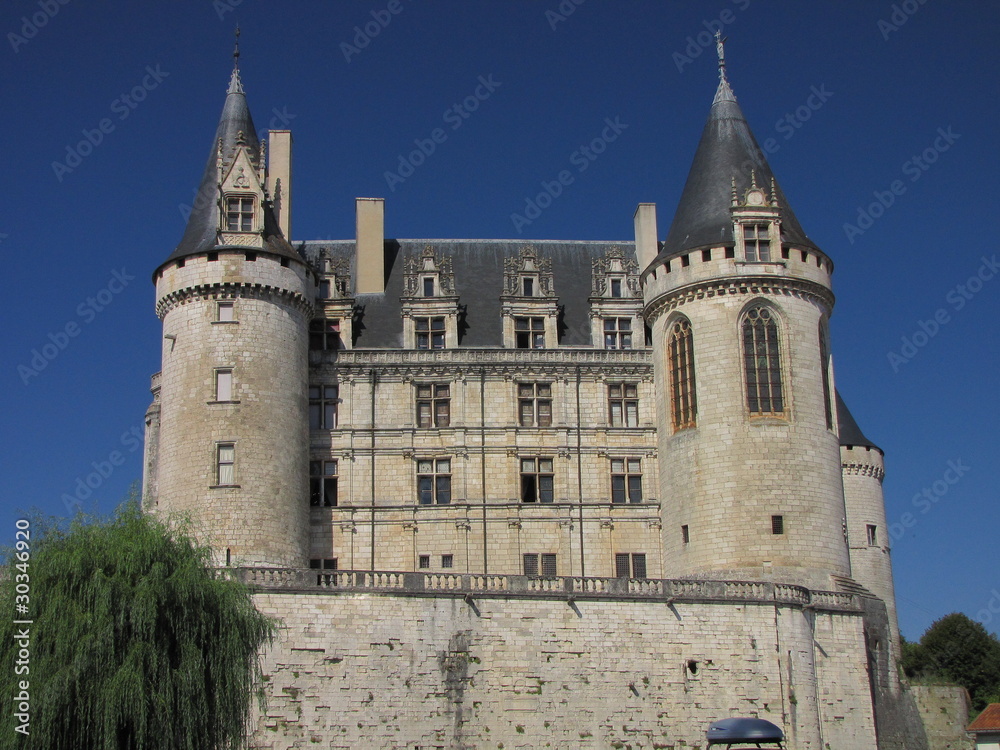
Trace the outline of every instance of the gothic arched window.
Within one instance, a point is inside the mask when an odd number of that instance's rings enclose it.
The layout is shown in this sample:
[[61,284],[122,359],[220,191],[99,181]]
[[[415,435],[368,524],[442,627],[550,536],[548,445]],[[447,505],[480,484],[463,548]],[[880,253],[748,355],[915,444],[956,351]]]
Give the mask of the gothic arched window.
[[695,426],[697,409],[692,334],[689,320],[681,319],[671,325],[668,341],[672,418],[674,431]]
[[743,349],[744,354],[747,400],[749,410],[752,415],[775,414],[784,414],[784,405],[779,342],[779,330],[775,314],[767,306],[755,306],[746,312],[742,325]]

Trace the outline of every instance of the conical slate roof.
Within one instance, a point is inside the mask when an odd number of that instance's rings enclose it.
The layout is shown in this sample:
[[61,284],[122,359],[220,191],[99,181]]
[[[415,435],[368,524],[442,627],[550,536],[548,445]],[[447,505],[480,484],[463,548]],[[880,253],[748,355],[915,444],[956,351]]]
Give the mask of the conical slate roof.
[[839,426],[839,438],[841,446],[853,446],[873,448],[881,452],[881,448],[871,441],[864,435],[838,390],[836,396],[838,422]]
[[[238,68],[234,68],[223,108],[201,181],[185,231],[179,244],[162,265],[188,256],[206,252],[218,246],[219,176],[217,161],[220,145],[224,163],[230,164],[237,150],[237,142],[241,138],[254,162],[260,162],[261,149],[240,78]],[[301,261],[301,257],[282,235],[270,203],[264,202],[264,246],[261,250]]]
[[[773,174],[762,151],[756,141],[730,87],[723,70],[718,88],[676,212],[666,239],[654,263],[691,250],[707,246],[730,245],[734,243],[731,213],[733,178],[738,196],[742,197],[751,184],[751,173],[755,177],[757,185],[769,193]],[[775,181],[781,219],[781,232],[785,242],[818,249],[805,234],[780,188]]]

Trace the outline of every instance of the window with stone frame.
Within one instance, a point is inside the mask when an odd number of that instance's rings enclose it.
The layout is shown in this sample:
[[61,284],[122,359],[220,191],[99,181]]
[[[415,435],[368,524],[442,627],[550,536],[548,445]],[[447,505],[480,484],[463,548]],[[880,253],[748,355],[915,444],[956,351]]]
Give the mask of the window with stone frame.
[[228,486],[235,486],[235,443],[217,443],[216,460],[216,485],[221,487]]
[[429,459],[417,459],[417,475],[418,503],[422,505],[447,504],[451,503],[451,461],[447,458]]
[[227,231],[242,232],[249,232],[253,230],[254,207],[255,201],[253,197],[245,196],[229,196],[226,200],[226,221]]
[[639,503],[643,502],[642,485],[641,458],[612,458],[611,462],[611,495],[612,503]]
[[867,541],[869,546],[878,546],[879,543],[878,538],[878,529],[877,525],[871,524],[866,525]]
[[216,321],[225,323],[228,322],[235,322],[235,303],[232,301],[219,301],[217,304],[217,310]]
[[744,316],[742,327],[747,402],[750,415],[784,415],[784,397],[782,380],[779,329],[774,313],[767,306],[759,305],[749,309]]
[[336,297],[347,297],[347,280],[338,276],[326,276],[319,281],[319,297],[322,299],[332,299]]
[[764,223],[748,223],[742,225],[745,254],[745,260],[753,262],[771,262],[770,224]]
[[604,343],[605,349],[614,350],[619,350],[632,349],[632,319],[627,317],[610,317],[603,320],[603,325]]
[[645,553],[617,553],[615,556],[615,576],[621,578],[630,578],[643,579],[647,577],[646,557]]
[[310,462],[310,507],[336,507],[338,503],[338,462],[334,460],[315,460]]
[[521,499],[522,503],[554,503],[554,463],[552,457],[521,457],[520,462]]
[[523,565],[523,572],[525,576],[538,577],[557,577],[557,553],[526,553],[522,555]]
[[441,428],[450,426],[450,383],[439,383],[435,384],[416,384],[416,410],[417,426],[423,428]]
[[693,344],[690,322],[684,318],[672,323],[668,340],[668,350],[670,381],[672,423],[674,431],[696,426],[696,414],[697,410]]
[[233,372],[232,368],[221,368],[215,370],[215,401],[220,402],[229,402],[233,400]]
[[309,413],[310,429],[316,430],[321,429],[333,429],[337,427],[338,417],[339,387],[335,385],[315,385],[308,388],[309,401]]
[[433,349],[445,349],[446,326],[444,317],[413,317],[416,349],[428,350]]
[[552,425],[552,387],[550,383],[518,383],[518,417],[520,426],[527,427],[547,427]]
[[309,348],[314,351],[325,350],[330,351],[343,349],[340,334],[341,328],[339,319],[318,318],[310,321],[309,330]]
[[514,325],[515,347],[521,349],[545,349],[544,317],[514,317]]
[[608,384],[609,424],[613,427],[638,427],[638,384],[634,383],[620,382]]
[[454,567],[454,558],[453,554],[443,554],[441,557],[441,565],[442,569],[450,569]]
[[783,535],[785,532],[785,527],[783,515],[771,515],[771,531],[773,535]]

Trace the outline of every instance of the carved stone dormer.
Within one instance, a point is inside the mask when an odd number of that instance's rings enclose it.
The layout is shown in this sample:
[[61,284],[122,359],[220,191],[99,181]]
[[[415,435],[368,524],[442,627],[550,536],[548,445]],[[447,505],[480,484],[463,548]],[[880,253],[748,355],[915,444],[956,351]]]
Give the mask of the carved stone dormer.
[[264,203],[267,198],[264,187],[266,183],[265,158],[248,145],[247,137],[242,130],[236,135],[235,150],[229,159],[224,158],[223,145],[220,138],[217,160],[219,179],[219,244],[262,248],[264,244],[263,236],[264,224]]
[[456,291],[451,257],[440,254],[432,245],[427,245],[421,252],[408,254],[404,260],[403,292],[401,299],[403,322],[404,348],[435,349],[458,347],[459,297]]
[[735,247],[736,262],[759,263],[781,262],[781,216],[775,183],[772,177],[769,189],[758,186],[755,173],[751,171],[751,183],[740,198],[735,185],[735,177],[732,181],[731,213],[733,218],[733,232]]
[[327,249],[323,247],[320,251],[316,270],[319,282],[316,304],[316,316],[310,326],[310,349],[351,349],[353,340],[353,318],[355,299],[351,292],[350,279],[350,263],[346,257],[331,255]]
[[525,245],[516,256],[506,257],[504,261],[504,282],[501,297],[503,336],[503,346],[510,348],[534,349],[553,348],[558,345],[558,299],[555,292],[551,259],[539,257],[536,248]]
[[592,266],[592,293],[589,299],[593,345],[598,348],[615,349],[641,348],[644,344],[644,326],[642,315],[643,301],[639,278],[640,269],[635,258],[615,245],[608,249],[603,256],[594,259]]

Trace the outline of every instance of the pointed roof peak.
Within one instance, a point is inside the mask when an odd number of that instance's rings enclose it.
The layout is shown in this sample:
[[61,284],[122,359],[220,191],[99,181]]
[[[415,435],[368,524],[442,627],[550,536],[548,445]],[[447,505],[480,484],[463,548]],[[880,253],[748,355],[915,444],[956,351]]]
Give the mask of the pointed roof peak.
[[726,67],[724,45],[726,38],[721,37],[721,31],[717,30],[715,34],[716,46],[717,51],[720,81],[713,102],[713,106],[721,102],[736,102],[736,98],[731,88],[726,75]]
[[239,59],[240,55],[239,44],[240,29],[238,24],[234,32],[235,38],[235,45],[233,55],[234,65],[227,94],[235,94],[233,93],[243,94],[244,90],[242,86],[239,69]]
[[841,446],[851,446],[877,449],[881,454],[882,449],[865,436],[846,404],[839,391],[835,389],[837,413],[837,419],[839,427],[839,438]]

